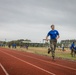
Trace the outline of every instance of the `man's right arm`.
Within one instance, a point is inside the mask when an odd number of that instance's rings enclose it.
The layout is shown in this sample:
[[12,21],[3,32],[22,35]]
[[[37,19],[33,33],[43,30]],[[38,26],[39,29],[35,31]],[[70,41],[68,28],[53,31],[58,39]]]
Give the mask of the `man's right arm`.
[[50,34],[50,33],[49,31],[46,37],[46,41],[48,41],[48,38]]
[[46,41],[48,41],[48,36],[46,36]]

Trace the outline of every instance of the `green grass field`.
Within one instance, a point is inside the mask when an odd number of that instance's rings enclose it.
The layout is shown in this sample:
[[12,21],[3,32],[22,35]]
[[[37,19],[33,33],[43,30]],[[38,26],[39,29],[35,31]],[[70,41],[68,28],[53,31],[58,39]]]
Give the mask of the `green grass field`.
[[[48,52],[48,48],[40,47],[29,47],[28,51],[26,48],[22,48],[18,47],[14,50],[23,51],[29,52],[41,55],[50,56],[51,56],[51,52],[50,54],[46,53]],[[74,57],[71,56],[70,51],[69,49],[65,49],[65,51],[63,51],[60,49],[56,49],[55,55],[57,59],[58,58],[59,58],[71,60],[76,60],[76,56]],[[6,48],[8,48],[7,46]],[[12,48],[11,47],[11,49],[12,49]]]

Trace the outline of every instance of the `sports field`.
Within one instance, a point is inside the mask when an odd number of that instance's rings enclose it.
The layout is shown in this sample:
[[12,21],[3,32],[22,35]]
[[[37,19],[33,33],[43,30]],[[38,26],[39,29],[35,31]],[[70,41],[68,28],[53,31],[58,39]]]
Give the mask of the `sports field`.
[[[46,53],[48,52],[48,48],[44,47],[29,47],[28,51],[26,48],[22,48],[18,47],[17,48],[16,50],[29,52],[37,54],[51,57],[51,52],[50,54]],[[57,59],[58,58],[71,60],[76,60],[76,56],[74,57],[72,57],[70,53],[71,53],[70,49],[69,48],[65,48],[65,51],[62,51],[62,49],[58,49],[57,47],[55,55]]]

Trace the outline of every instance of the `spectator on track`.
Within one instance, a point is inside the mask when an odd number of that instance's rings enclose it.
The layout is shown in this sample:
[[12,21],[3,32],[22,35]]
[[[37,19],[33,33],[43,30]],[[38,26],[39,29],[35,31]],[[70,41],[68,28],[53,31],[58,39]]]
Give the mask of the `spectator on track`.
[[28,44],[25,45],[25,46],[28,51]]
[[16,48],[17,45],[14,43],[13,45],[12,43],[12,48]]
[[21,48],[24,46],[21,44],[20,47]]
[[74,57],[76,53],[76,47],[74,47]]
[[8,47],[11,48],[11,44],[9,44]]
[[72,58],[73,56],[73,55],[75,47],[75,42],[73,42],[70,47]]
[[64,44],[62,44],[62,51],[64,51]]

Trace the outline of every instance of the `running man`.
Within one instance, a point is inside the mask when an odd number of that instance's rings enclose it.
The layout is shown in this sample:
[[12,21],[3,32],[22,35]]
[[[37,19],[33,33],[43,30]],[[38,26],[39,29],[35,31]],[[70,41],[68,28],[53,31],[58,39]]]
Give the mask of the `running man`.
[[48,41],[48,37],[50,36],[50,48],[48,50],[48,55],[51,51],[52,52],[52,56],[54,60],[56,46],[57,42],[57,38],[58,40],[60,36],[59,37],[59,33],[56,29],[55,31],[55,26],[53,25],[51,25],[51,28],[52,30],[48,32],[47,36],[46,37],[46,41]]

